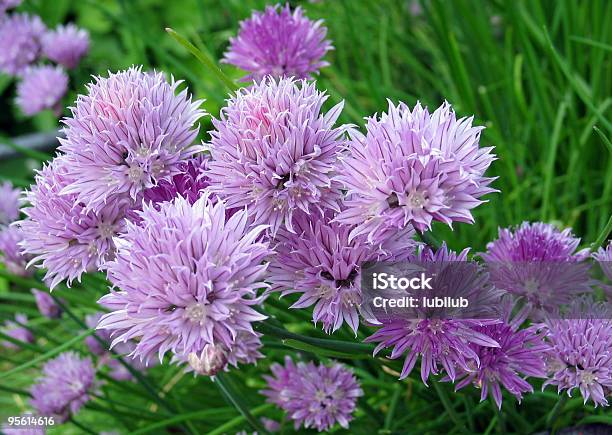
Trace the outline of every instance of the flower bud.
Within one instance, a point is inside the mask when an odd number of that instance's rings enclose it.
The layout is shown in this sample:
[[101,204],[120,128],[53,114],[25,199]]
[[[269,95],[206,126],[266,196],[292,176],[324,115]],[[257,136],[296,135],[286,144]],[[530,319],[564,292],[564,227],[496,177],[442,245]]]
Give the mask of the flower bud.
[[214,375],[225,367],[227,363],[227,354],[222,346],[207,344],[198,356],[195,352],[191,352],[188,356],[188,361],[193,370],[199,374],[207,376],[212,376]]

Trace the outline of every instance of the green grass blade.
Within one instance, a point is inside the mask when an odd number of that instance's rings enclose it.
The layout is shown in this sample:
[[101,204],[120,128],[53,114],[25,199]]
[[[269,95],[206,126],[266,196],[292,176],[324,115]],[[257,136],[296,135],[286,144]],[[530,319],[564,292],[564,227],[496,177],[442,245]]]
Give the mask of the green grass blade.
[[268,432],[256,418],[251,413],[247,406],[239,395],[234,391],[228,378],[224,372],[215,374],[214,381],[223,394],[234,406],[242,415],[257,433],[268,434]]
[[593,250],[598,248],[602,246],[607,239],[609,234],[612,232],[612,215],[611,215],[607,223],[596,240],[593,244],[591,248]]
[[593,130],[598,134],[604,143],[607,147],[611,154],[612,156],[612,143],[605,135],[597,126],[593,126]]
[[12,140],[5,136],[0,135],[0,145],[4,145],[25,156],[41,161],[45,161],[49,160],[53,157],[48,154],[29,148],[16,144]]
[[561,131],[562,126],[564,121],[568,105],[567,98],[562,103],[558,110],[550,140],[549,153],[545,162],[544,173],[544,181],[543,196],[541,214],[541,220],[545,222],[548,217],[551,207],[551,197],[553,181],[553,178],[555,174],[555,164]]
[[140,429],[135,430],[130,433],[133,435],[139,435],[153,432],[167,427],[174,424],[186,421],[195,420],[201,420],[218,414],[224,410],[221,408],[215,408],[180,414],[164,420],[153,423]]
[[603,49],[608,51],[612,51],[612,45],[593,40],[588,38],[577,36],[571,36],[570,39],[577,42],[595,47]]
[[[207,435],[221,435],[227,433],[228,430],[232,429],[245,421],[245,417],[241,415],[220,426],[214,430],[207,433]],[[251,415],[257,416],[268,410],[273,408],[273,404],[263,404],[251,410]]]
[[294,349],[300,350],[312,353],[320,357],[336,358],[343,359],[361,359],[370,358],[370,354],[357,355],[349,353],[340,352],[332,350],[324,349],[298,340],[292,339],[285,339],[281,341],[285,345]]
[[166,28],[166,32],[175,40],[192,54],[225,85],[230,92],[232,92],[238,89],[238,87],[235,82],[228,78],[208,54],[200,50],[185,38],[172,29],[170,28]]
[[276,337],[283,340],[287,339],[291,339],[305,343],[313,347],[322,349],[350,354],[357,356],[366,354],[371,355],[375,346],[363,343],[354,343],[337,340],[308,337],[303,335],[293,333],[282,328],[273,325],[268,321],[263,321],[256,324],[255,328],[264,334]]
[[600,122],[604,125],[608,132],[612,134],[612,125],[595,105],[592,98],[585,87],[584,82],[579,80],[564,59],[558,53],[553,44],[547,31],[544,30],[548,47],[554,59],[576,93],[580,98],[598,118]]
[[23,364],[0,374],[0,380],[20,372],[26,369],[34,366],[53,357],[70,348],[74,345],[82,340],[86,337],[91,335],[95,332],[95,328],[90,328],[73,338],[43,354],[30,360]]

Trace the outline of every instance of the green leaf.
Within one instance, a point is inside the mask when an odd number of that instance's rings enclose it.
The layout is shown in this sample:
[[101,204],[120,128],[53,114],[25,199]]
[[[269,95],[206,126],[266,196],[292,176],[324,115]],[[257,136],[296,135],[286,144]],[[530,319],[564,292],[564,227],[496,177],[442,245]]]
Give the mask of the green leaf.
[[[6,334],[4,332],[0,331],[0,339],[10,342],[24,349],[26,349],[30,350],[34,352],[38,352],[40,351],[39,347],[36,346],[26,342],[24,342]],[[3,374],[0,374],[1,379]]]
[[591,247],[591,249],[595,250],[602,246],[603,244],[606,240],[608,236],[612,231],[612,215],[611,215],[606,225],[596,240]]
[[568,395],[564,393],[560,395],[557,402],[548,415],[546,421],[547,428],[554,429],[556,423],[565,405],[568,400]]
[[554,59],[576,93],[580,98],[597,117],[610,133],[612,133],[612,125],[595,105],[592,98],[589,94],[590,90],[585,87],[584,81],[579,79],[577,75],[572,70],[566,61],[558,53],[553,44],[547,31],[544,28],[544,32],[549,49],[551,52]]
[[225,85],[230,92],[232,92],[238,89],[238,87],[235,82],[228,78],[209,55],[200,50],[185,38],[172,29],[170,28],[166,28],[166,32],[193,55],[209,70]]
[[262,434],[268,434],[268,432],[257,419],[253,416],[240,395],[236,393],[232,387],[229,379],[224,372],[215,374],[214,381],[223,394],[234,406],[242,415],[252,427],[253,429]]
[[41,161],[45,161],[50,160],[52,156],[33,149],[28,148],[17,144],[7,137],[0,134],[0,145],[2,145],[12,149],[25,156]]
[[612,45],[607,44],[599,41],[595,41],[591,39],[583,37],[577,36],[571,36],[570,39],[577,42],[606,50],[608,51],[612,51]]
[[439,397],[441,402],[447,413],[455,425],[460,428],[463,432],[468,433],[468,431],[463,422],[459,417],[454,408],[452,403],[447,394],[444,386],[438,381],[434,380],[432,383]]
[[133,435],[137,435],[144,434],[156,431],[174,424],[194,420],[202,420],[218,414],[224,410],[221,408],[215,408],[180,414],[151,424],[140,429],[129,432]]
[[[245,421],[245,417],[242,415],[240,415],[220,426],[214,430],[207,433],[207,435],[221,435],[227,433],[227,431],[237,426]],[[257,416],[268,410],[273,408],[273,404],[264,404],[254,408],[250,411],[252,416]]]
[[95,332],[95,328],[90,328],[73,338],[45,353],[28,361],[21,365],[0,374],[0,379],[8,377],[49,359],[70,348],[74,345],[81,341],[86,337],[91,335]]
[[608,138],[597,126],[593,126],[593,128],[600,137],[608,149],[612,156],[612,143]]
[[269,320],[256,323],[255,328],[264,334],[276,337],[283,340],[292,339],[309,345],[316,348],[333,351],[356,356],[365,355],[372,355],[374,348],[372,345],[363,343],[353,343],[344,341],[309,337],[291,332],[279,327],[272,325]]
[[292,339],[283,339],[282,343],[287,346],[295,349],[304,351],[312,353],[318,356],[326,357],[330,358],[351,359],[364,359],[372,357],[370,354],[357,355],[349,353],[340,352],[332,350],[324,349],[298,340]]
[[553,181],[553,178],[555,174],[555,163],[557,156],[557,152],[559,144],[560,136],[568,105],[569,94],[567,94],[565,99],[561,104],[558,110],[550,140],[549,152],[545,162],[544,173],[544,180],[541,216],[542,221],[546,221],[549,216],[549,211],[551,208],[551,197]]
[[581,420],[579,421],[577,425],[592,423],[600,423],[608,425],[612,425],[612,416],[608,415],[590,415],[592,416],[587,416]]

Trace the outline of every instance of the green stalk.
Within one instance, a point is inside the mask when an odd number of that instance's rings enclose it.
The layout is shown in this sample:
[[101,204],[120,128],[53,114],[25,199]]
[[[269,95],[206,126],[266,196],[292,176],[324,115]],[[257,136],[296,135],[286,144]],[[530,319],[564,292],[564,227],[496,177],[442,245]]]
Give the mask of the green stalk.
[[441,246],[441,242],[434,236],[429,232],[424,232],[422,233],[418,231],[416,231],[416,237],[433,249],[437,249]]
[[68,420],[70,422],[84,432],[93,435],[97,435],[97,432],[90,429],[81,423],[75,420],[73,416],[70,416]]
[[51,358],[69,348],[76,343],[82,340],[86,337],[93,334],[96,329],[88,329],[82,333],[68,341],[39,356],[34,358],[19,366],[7,371],[0,373],[0,379],[2,379],[16,373],[20,372],[41,362]]
[[591,248],[596,249],[602,246],[605,241],[610,233],[612,232],[612,217],[611,215],[606,225],[600,234],[597,239],[593,244]]
[[131,412],[123,410],[120,410],[115,407],[109,402],[110,408],[98,405],[97,403],[88,403],[84,406],[89,410],[98,412],[119,417],[121,416],[128,417],[132,419],[159,420],[160,416],[156,416],[146,415],[141,412]]
[[497,405],[493,397],[489,395],[491,406],[492,404],[493,411],[497,414],[498,418],[497,421],[497,425],[499,433],[506,433],[506,427],[504,415],[502,411]]
[[215,384],[218,386],[222,393],[241,414],[258,434],[268,434],[268,432],[257,419],[253,416],[240,396],[236,394],[232,387],[229,379],[224,372],[220,372],[215,375],[214,380]]
[[5,391],[10,393],[22,395],[31,397],[31,393],[29,391],[10,387],[0,384],[0,391]]
[[12,141],[6,136],[0,135],[0,143],[22,154],[27,157],[35,159],[35,160],[44,161],[50,160],[52,156],[33,149],[22,146],[17,144]]
[[235,82],[228,78],[209,55],[200,50],[185,38],[171,28],[165,28],[166,32],[175,40],[190,52],[194,56],[209,70],[225,85],[230,92],[232,92],[238,89],[238,87]]
[[556,423],[565,405],[568,400],[568,394],[561,394],[557,402],[547,417],[546,424],[549,429],[553,430]]
[[255,329],[265,334],[279,338],[283,340],[290,339],[305,343],[309,345],[330,351],[340,352],[345,354],[360,355],[366,354],[371,355],[373,351],[374,347],[371,345],[363,343],[353,343],[337,340],[314,338],[290,332],[282,328],[272,325],[270,321],[263,321],[256,324]]
[[[10,342],[24,349],[26,349],[30,350],[34,352],[40,352],[40,349],[38,347],[31,344],[14,338],[0,331],[0,339]],[[1,379],[1,374],[0,377]]]
[[395,414],[396,409],[401,395],[401,384],[398,384],[396,387],[391,400],[388,412],[386,414],[384,423],[383,430],[390,431],[393,421]]
[[321,348],[298,340],[292,339],[283,339],[282,342],[285,346],[298,350],[309,352],[320,357],[336,358],[341,359],[362,359],[369,358],[372,356],[369,354],[357,355],[349,353],[335,351]]
[[554,46],[546,29],[544,29],[544,33],[548,47],[554,59],[577,95],[590,110],[596,115],[599,120],[610,133],[612,133],[612,125],[595,105],[593,99],[589,93],[589,88],[585,89],[584,81],[580,82],[576,77],[574,72],[570,68],[566,61],[560,56]]
[[[227,433],[231,429],[245,421],[245,418],[242,414],[225,423],[212,431],[209,432],[205,435],[221,435]],[[255,408],[251,411],[251,415],[255,416],[259,415],[266,411],[274,406],[271,404],[264,404]]]
[[[133,435],[139,435],[148,433],[170,426],[170,425],[189,420],[201,420],[217,414],[221,411],[218,407],[214,409],[209,409],[186,413],[175,416],[152,424],[137,430],[130,433]],[[267,408],[271,407],[271,405],[263,405]]]
[[432,382],[435,389],[441,402],[447,413],[455,425],[460,428],[463,433],[468,433],[467,429],[455,411],[451,402],[446,392],[439,382],[435,381]]
[[27,288],[33,288],[39,290],[49,291],[49,289],[42,283],[36,280],[15,275],[10,273],[5,270],[0,270],[0,277],[8,280],[9,281]]
[[541,216],[541,221],[546,221],[549,216],[549,211],[551,208],[551,198],[553,182],[553,178],[555,173],[555,165],[562,127],[568,105],[569,94],[566,94],[566,97],[560,106],[556,116],[550,142],[549,153],[544,164],[544,180]]

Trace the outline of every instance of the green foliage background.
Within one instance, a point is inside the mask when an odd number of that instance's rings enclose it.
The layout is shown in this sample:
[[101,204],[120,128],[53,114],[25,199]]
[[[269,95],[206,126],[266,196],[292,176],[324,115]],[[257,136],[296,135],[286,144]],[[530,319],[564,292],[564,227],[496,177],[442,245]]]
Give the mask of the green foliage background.
[[[341,121],[364,125],[364,117],[386,110],[387,98],[412,105],[418,100],[434,109],[446,98],[461,117],[475,114],[476,124],[487,126],[480,144],[495,146],[498,159],[488,173],[500,177],[493,185],[501,191],[475,211],[475,225],[457,224],[453,231],[441,225],[434,226],[434,234],[457,250],[471,245],[476,253],[495,237],[498,227],[539,220],[572,227],[585,246],[603,242],[609,232],[612,203],[612,25],[612,2],[604,0],[576,1],[453,0],[422,1],[420,14],[412,15],[413,2],[394,0],[324,0],[316,2],[290,2],[302,5],[310,18],[324,19],[336,49],[326,57],[332,65],[321,72],[317,85],[330,93],[329,105],[347,100]],[[115,428],[124,433],[162,433],[166,430],[216,434],[233,433],[248,426],[245,419],[226,398],[228,394],[252,414],[281,419],[281,412],[265,403],[257,390],[263,387],[261,375],[273,361],[298,351],[306,358],[339,357],[354,366],[366,392],[349,433],[527,433],[545,429],[558,396],[552,389],[527,396],[521,406],[507,396],[501,414],[487,401],[479,403],[479,391],[470,388],[454,394],[450,385],[436,383],[428,388],[415,378],[397,382],[398,364],[367,358],[367,346],[342,346],[332,341],[327,351],[278,331],[267,331],[265,357],[257,366],[232,371],[223,378],[224,391],[207,379],[183,375],[180,368],[167,365],[151,369],[141,381],[119,383],[103,375],[106,385],[73,421],[49,433],[94,433]],[[82,91],[91,76],[139,64],[162,70],[184,80],[197,98],[206,98],[205,109],[216,117],[227,95],[223,84],[163,30],[171,27],[218,60],[241,21],[254,9],[262,9],[266,2],[251,0],[25,0],[21,9],[39,14],[48,26],[71,20],[91,31],[93,48],[79,70],[70,74],[75,90],[66,99],[67,106]],[[14,312],[28,313],[37,343],[12,354],[0,349],[0,417],[15,415],[26,408],[28,388],[44,360],[66,347],[85,350],[80,334],[84,315],[97,310],[95,302],[106,290],[103,275],[91,275],[73,289],[61,288],[53,294],[64,299],[70,311],[60,322],[39,317],[28,289],[41,283],[11,278],[0,280],[0,319],[11,318]],[[59,126],[50,112],[25,120],[12,106],[13,83],[0,75],[0,135],[11,137],[34,131],[49,131]],[[310,323],[309,311],[288,311],[288,302],[270,298],[265,309],[297,337],[326,337]],[[556,428],[591,422],[612,423],[609,412],[585,405],[580,397],[569,400],[556,422]],[[0,162],[0,177],[26,187],[32,181],[31,158],[20,157]],[[345,329],[330,339],[357,342]],[[236,80],[243,73],[223,65],[225,73]],[[210,126],[210,117],[202,125],[202,140]],[[284,424],[285,433],[291,433],[291,424]]]

